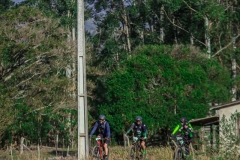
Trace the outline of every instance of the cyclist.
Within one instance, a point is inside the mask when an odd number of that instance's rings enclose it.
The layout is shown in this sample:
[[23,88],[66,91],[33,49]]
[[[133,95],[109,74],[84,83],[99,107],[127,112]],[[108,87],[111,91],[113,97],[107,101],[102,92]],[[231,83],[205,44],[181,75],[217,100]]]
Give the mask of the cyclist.
[[136,120],[127,131],[126,133],[126,137],[130,132],[131,131],[133,131],[134,134],[136,134],[136,136],[140,138],[140,142],[143,149],[143,150],[142,154],[145,155],[146,155],[146,144],[145,146],[147,135],[147,129],[146,125],[142,122],[142,117],[140,116],[138,116],[134,119]]
[[178,124],[174,129],[172,133],[172,136],[176,134],[177,132],[181,132],[181,131],[183,128],[183,124],[187,124],[189,129],[191,129],[193,132],[193,127],[191,125],[185,117],[181,117],[183,118],[180,118],[180,123],[182,124]]
[[189,153],[189,146],[192,141],[193,141],[194,135],[193,131],[192,130],[187,123],[184,123],[183,126],[183,128],[181,132],[183,137],[185,149],[185,154],[188,155],[189,155],[190,151]]
[[90,139],[95,132],[97,129],[97,137],[105,138],[104,139],[104,149],[105,153],[104,158],[106,160],[108,159],[108,145],[110,141],[110,126],[108,122],[107,123],[105,115],[99,115],[99,120],[95,122],[95,123],[90,133]]

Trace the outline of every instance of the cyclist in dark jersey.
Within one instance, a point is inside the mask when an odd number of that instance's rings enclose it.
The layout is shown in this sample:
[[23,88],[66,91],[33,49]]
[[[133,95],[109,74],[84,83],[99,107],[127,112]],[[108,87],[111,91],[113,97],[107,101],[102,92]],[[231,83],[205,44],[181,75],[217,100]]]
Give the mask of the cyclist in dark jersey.
[[146,125],[142,122],[142,118],[141,116],[137,116],[135,120],[136,120],[127,131],[126,133],[126,137],[130,132],[131,131],[133,131],[134,135],[135,136],[139,138],[140,138],[140,142],[143,149],[143,153],[141,154],[146,154],[146,144],[145,146],[147,135],[147,129]]
[[99,117],[99,121],[96,121],[89,135],[90,135],[90,139],[91,137],[96,131],[97,129],[97,137],[105,138],[104,139],[104,146],[103,144],[105,153],[104,157],[105,159],[106,160],[108,159],[108,145],[110,141],[110,126],[108,122],[107,123],[105,115],[100,115]]

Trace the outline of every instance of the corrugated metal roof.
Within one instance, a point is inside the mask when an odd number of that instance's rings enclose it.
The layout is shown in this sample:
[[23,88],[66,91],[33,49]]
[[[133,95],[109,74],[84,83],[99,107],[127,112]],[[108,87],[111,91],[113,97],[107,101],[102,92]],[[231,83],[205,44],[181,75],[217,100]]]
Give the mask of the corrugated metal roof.
[[224,104],[216,106],[210,108],[210,110],[217,110],[223,108],[230,107],[235,105],[240,104],[240,100],[236,101],[235,101]]
[[197,119],[193,119],[189,121],[192,125],[200,125],[200,126],[213,124],[218,123],[219,119],[219,116],[213,116],[209,117],[206,117]]

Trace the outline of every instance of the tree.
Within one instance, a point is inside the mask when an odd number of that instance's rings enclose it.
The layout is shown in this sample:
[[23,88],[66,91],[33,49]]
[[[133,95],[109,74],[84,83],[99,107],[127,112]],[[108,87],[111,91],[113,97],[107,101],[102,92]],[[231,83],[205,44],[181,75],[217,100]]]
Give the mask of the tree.
[[143,117],[143,121],[147,124],[150,132],[155,132],[157,129],[166,127],[171,129],[178,123],[180,117],[185,116],[189,119],[203,117],[208,113],[209,102],[219,103],[228,101],[231,97],[230,88],[230,76],[228,71],[213,59],[209,59],[204,56],[195,48],[191,48],[187,46],[178,46],[174,47],[166,46],[144,46],[136,49],[133,53],[132,58],[122,62],[119,67],[119,69],[108,75],[103,79],[103,83],[105,86],[105,100],[99,107],[99,112],[107,115],[107,118],[111,125],[114,126],[112,130],[115,135],[121,134],[134,120],[135,116],[140,115]]
[[0,0],[0,14],[7,10],[8,9],[12,6],[13,6],[14,3],[10,0]]
[[[61,114],[61,110],[66,108],[67,104],[73,103],[72,99],[69,97],[68,88],[71,84],[66,77],[65,72],[65,67],[71,57],[71,48],[67,48],[67,31],[61,27],[58,19],[52,19],[48,17],[36,7],[21,7],[7,11],[0,16],[1,21],[0,28],[1,35],[0,42],[0,57],[1,63],[0,83],[3,89],[9,91],[2,96],[6,96],[5,102],[13,102],[5,105],[2,100],[0,104],[4,104],[6,111],[11,111],[12,117],[9,117],[9,123],[18,122],[20,117],[21,125],[18,123],[18,127],[30,124],[33,127],[26,127],[32,129],[32,135],[39,136],[38,132],[41,125],[36,125],[39,121],[46,110],[50,110],[52,114]],[[21,132],[15,128],[14,133],[22,135],[27,135],[31,137],[29,132],[26,129],[22,128]]]

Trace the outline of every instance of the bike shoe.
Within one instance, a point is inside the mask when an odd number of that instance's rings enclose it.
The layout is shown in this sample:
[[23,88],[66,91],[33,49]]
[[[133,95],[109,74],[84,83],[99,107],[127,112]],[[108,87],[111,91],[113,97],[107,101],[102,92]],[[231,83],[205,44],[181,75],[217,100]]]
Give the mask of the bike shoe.
[[106,155],[105,154],[103,158],[105,159],[103,160],[108,160],[108,156]]

